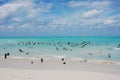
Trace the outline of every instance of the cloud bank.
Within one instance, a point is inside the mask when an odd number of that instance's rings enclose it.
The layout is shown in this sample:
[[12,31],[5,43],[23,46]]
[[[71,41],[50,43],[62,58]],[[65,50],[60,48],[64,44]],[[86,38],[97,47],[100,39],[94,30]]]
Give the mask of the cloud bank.
[[[94,31],[101,30],[109,33],[109,29],[113,28],[113,30],[116,29],[114,30],[120,31],[120,22],[119,24],[120,18],[120,13],[116,10],[114,10],[112,5],[116,4],[110,0],[96,1],[92,0],[90,1],[70,0],[66,2],[62,3],[57,2],[57,3],[50,1],[51,2],[47,2],[43,0],[10,0],[4,4],[0,5],[0,31],[1,35],[5,32],[12,33],[10,32],[17,33],[23,32],[36,33],[40,34],[44,32],[48,33],[56,34],[57,32],[67,34],[65,33],[77,32],[79,32],[73,35],[75,35],[79,33],[80,29],[81,30],[86,33],[90,31],[93,31],[93,34],[99,34]],[[113,32],[115,32],[114,31],[110,31]]]

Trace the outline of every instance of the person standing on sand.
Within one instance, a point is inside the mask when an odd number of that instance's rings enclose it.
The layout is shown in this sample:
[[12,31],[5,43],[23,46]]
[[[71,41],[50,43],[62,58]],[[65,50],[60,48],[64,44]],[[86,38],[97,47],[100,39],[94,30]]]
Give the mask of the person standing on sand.
[[6,53],[5,52],[4,57],[6,60],[7,56],[11,55],[9,54],[11,53]]
[[43,62],[43,58],[41,58],[41,62]]
[[5,60],[7,57],[7,55],[5,53],[4,56]]
[[64,61],[64,58],[62,58],[62,61]]

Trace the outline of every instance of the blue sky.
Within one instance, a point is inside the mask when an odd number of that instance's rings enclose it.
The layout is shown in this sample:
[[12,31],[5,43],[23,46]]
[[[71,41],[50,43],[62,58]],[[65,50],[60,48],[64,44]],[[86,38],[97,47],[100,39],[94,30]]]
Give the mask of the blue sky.
[[120,1],[118,0],[0,0],[0,36],[120,36]]

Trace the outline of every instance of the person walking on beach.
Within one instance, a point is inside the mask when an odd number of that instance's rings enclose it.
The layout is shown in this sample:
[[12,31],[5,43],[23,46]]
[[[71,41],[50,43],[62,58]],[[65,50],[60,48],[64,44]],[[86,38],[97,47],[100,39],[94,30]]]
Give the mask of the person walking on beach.
[[41,58],[41,62],[43,62],[43,58]]
[[4,56],[5,60],[7,57],[7,55],[5,53]]
[[9,54],[11,53],[6,53],[5,52],[4,57],[6,60],[7,56],[11,55]]
[[62,61],[64,61],[64,58],[62,58]]

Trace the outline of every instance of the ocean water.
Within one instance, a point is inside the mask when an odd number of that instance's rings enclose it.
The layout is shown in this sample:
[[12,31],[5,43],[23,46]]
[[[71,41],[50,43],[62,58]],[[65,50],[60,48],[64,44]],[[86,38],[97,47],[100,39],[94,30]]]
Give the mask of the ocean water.
[[0,56],[4,56],[5,53],[10,53],[10,57],[28,57],[32,58],[47,57],[51,57],[60,58],[64,57],[71,58],[77,58],[88,59],[93,60],[91,59],[102,60],[119,61],[120,61],[120,37],[100,37],[94,36],[96,37],[0,37]]

